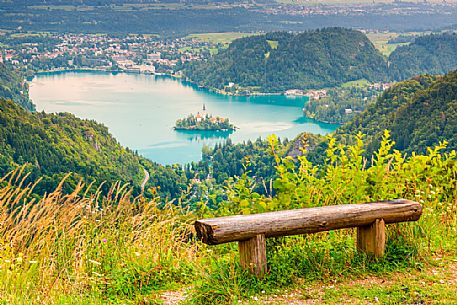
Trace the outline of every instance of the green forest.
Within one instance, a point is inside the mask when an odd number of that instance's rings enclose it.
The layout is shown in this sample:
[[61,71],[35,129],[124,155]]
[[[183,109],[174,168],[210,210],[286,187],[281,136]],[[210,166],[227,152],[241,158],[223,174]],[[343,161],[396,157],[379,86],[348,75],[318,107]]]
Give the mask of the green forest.
[[186,76],[199,85],[222,90],[231,82],[238,86],[252,88],[256,91],[267,92],[283,92],[288,89],[304,89],[330,87],[336,86],[349,81],[364,79],[371,81],[378,81],[387,80],[386,63],[382,56],[364,34],[358,31],[340,28],[329,28],[296,34],[278,32],[238,39],[231,43],[228,49],[222,51],[206,62],[197,62],[189,64],[184,71]]
[[389,56],[389,74],[393,80],[403,80],[417,75],[426,73],[431,74],[443,74],[451,71],[457,68],[457,33],[445,33],[443,34],[434,34],[422,36],[415,38],[414,42],[408,45],[399,47]]
[[30,100],[28,92],[28,85],[21,76],[8,68],[4,64],[0,63],[0,97],[7,99],[11,99],[29,111],[33,111],[35,108],[34,104]]
[[[457,68],[457,34],[453,33],[435,34],[417,37],[408,45],[399,47],[387,58],[383,57],[363,33],[353,30],[338,28],[328,28],[296,34],[281,32],[237,39],[230,44],[229,48],[220,52],[207,61],[190,63],[184,68],[185,75],[200,86],[233,92],[233,88],[239,87],[241,93],[264,92],[283,92],[289,89],[317,89],[329,87],[335,87],[350,81],[367,80],[371,82],[398,81],[407,79],[420,74],[444,74]],[[230,82],[235,84],[231,88],[227,88]]]
[[395,143],[394,148],[406,153],[425,153],[428,147],[436,145],[444,141],[448,142],[447,148],[448,152],[457,148],[457,70],[444,76],[419,76],[407,81],[400,82],[382,94],[375,103],[371,104],[368,109],[340,128],[336,132],[337,136],[346,137],[360,132],[366,135],[367,150],[369,155],[378,148],[385,129],[391,130],[391,135]]
[[377,96],[382,92],[381,88],[376,88],[364,85],[360,87],[356,86],[344,86],[328,89],[326,97],[316,100],[312,99],[304,105],[304,113],[307,117],[315,119],[322,122],[335,123],[345,123],[352,120],[356,115],[366,109],[369,104],[376,100]]
[[[384,92],[381,96],[370,103],[365,111],[354,114],[351,120],[336,130],[334,137],[343,143],[355,143],[357,133],[364,134],[364,156],[369,157],[379,149],[386,130],[390,130],[390,136],[393,141],[392,148],[402,153],[427,153],[427,147],[437,146],[446,141],[447,145],[443,150],[448,152],[457,149],[457,95],[457,70],[444,76],[420,76],[407,81],[400,82]],[[230,141],[203,150],[202,161],[190,164],[185,166],[186,175],[190,177],[195,172],[199,178],[203,179],[209,175],[219,184],[234,176],[240,176],[247,173],[256,180],[256,190],[262,194],[271,189],[269,182],[275,177],[274,164],[274,159],[269,151],[272,147],[264,140],[257,139],[257,141],[235,144]],[[307,158],[316,164],[321,164],[325,162],[324,154],[328,146],[328,141],[325,137],[307,134],[303,134],[290,141],[284,141],[278,140],[275,153],[283,157],[288,156],[295,158],[304,154],[303,149],[305,149]]]
[[121,146],[111,135],[106,127],[91,120],[82,120],[69,113],[55,114],[49,114],[37,112],[31,113],[9,100],[0,99],[0,175],[4,175],[19,165],[27,164],[27,170],[30,174],[29,179],[34,180],[42,177],[42,182],[35,190],[39,195],[55,188],[64,176],[70,172],[74,173],[67,181],[66,185],[67,189],[73,188],[81,178],[88,182],[99,182],[106,181],[107,185],[101,188],[105,191],[109,189],[109,185],[117,181],[129,182],[135,189],[136,194],[140,192],[140,185],[145,176],[143,168],[151,173],[151,179],[148,186],[155,186],[160,193],[165,196],[175,196],[180,194],[185,185],[180,183],[182,179],[179,175],[180,171],[154,163]]

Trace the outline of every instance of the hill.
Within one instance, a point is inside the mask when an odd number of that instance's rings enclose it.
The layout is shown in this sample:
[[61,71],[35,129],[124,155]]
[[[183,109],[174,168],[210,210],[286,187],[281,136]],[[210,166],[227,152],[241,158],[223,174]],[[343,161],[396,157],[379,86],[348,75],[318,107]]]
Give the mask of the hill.
[[23,78],[12,70],[8,69],[4,64],[0,64],[0,97],[12,100],[23,107],[28,110],[33,111],[35,108],[28,95],[28,87]]
[[444,76],[424,76],[416,77],[410,80],[401,82],[389,89],[373,104],[365,111],[350,122],[344,125],[336,131],[336,135],[343,137],[349,134],[354,135],[360,132],[367,135],[367,149],[369,154],[378,149],[384,130],[387,129],[391,131],[391,137],[396,143],[394,148],[406,153],[425,153],[427,147],[438,145],[440,141],[448,141],[447,151],[457,149],[457,70]]
[[223,89],[231,82],[237,86],[251,90],[265,92],[282,92],[289,89],[302,89],[319,88],[338,85],[350,81],[362,79],[373,81],[381,81],[387,79],[386,64],[385,60],[365,35],[358,31],[340,28],[328,28],[320,30],[310,31],[298,34],[279,32],[243,38],[233,41],[229,48],[216,55],[210,60],[206,62],[195,62],[187,66],[184,71],[186,76],[199,85],[215,89]]
[[436,34],[428,35],[416,38],[414,42],[408,45],[399,47],[389,56],[389,73],[392,79],[397,80],[404,80],[416,75],[427,73],[428,74],[444,74],[457,68],[457,34],[453,33],[445,33],[443,34]]
[[128,182],[135,187],[135,192],[139,193],[141,183],[145,177],[144,168],[151,173],[151,179],[146,187],[159,186],[161,195],[175,196],[180,194],[181,179],[176,172],[169,167],[165,167],[154,163],[121,146],[111,135],[106,127],[91,120],[81,120],[68,113],[55,114],[37,113],[28,112],[10,100],[0,99],[0,176],[4,175],[18,165],[27,164],[31,173],[31,179],[36,179],[43,176],[43,183],[35,190],[40,194],[53,190],[63,176],[69,172],[75,173],[68,181],[67,185],[70,190],[82,177],[86,181],[90,182],[94,180],[108,182],[104,189],[108,189],[108,185],[117,181]]

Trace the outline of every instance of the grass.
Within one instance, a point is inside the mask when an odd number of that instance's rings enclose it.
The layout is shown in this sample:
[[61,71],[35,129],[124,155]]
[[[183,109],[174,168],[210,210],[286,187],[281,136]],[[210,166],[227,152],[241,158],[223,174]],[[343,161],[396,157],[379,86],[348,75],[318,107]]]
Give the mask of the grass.
[[435,262],[436,266],[431,265],[420,271],[414,270],[410,272],[395,272],[381,276],[366,276],[347,281],[338,280],[314,283],[300,284],[292,290],[279,292],[279,294],[266,296],[261,294],[242,303],[246,305],[257,304],[294,304],[300,302],[312,304],[444,304],[457,304],[457,259],[452,260],[448,258],[445,262]]
[[87,295],[86,304],[97,304],[96,300],[110,299],[117,300],[134,300],[150,296],[152,292],[171,288],[178,283],[188,283],[194,268],[189,264],[200,257],[195,244],[191,245],[185,241],[190,229],[186,212],[170,206],[159,209],[155,201],[147,201],[141,198],[132,198],[129,189],[119,184],[113,186],[110,193],[104,196],[98,193],[85,197],[80,197],[88,190],[80,183],[72,194],[64,195],[61,191],[62,183],[56,191],[37,201],[32,195],[33,185],[23,186],[24,177],[19,169],[3,179],[0,191],[0,233],[0,299],[9,304],[21,304],[22,300],[27,300],[27,304],[52,304],[82,296]]
[[[35,182],[29,182],[23,168],[19,168],[0,179],[0,304],[159,304],[186,297],[182,304],[301,304],[306,302],[324,304],[397,304],[401,303],[454,304],[457,293],[456,272],[457,264],[457,167],[454,154],[439,154],[439,148],[430,151],[428,156],[416,156],[405,159],[397,154],[389,154],[389,142],[386,137],[371,167],[364,169],[361,154],[363,142],[351,147],[338,146],[329,138],[327,154],[329,161],[317,172],[303,156],[297,165],[287,158],[276,157],[278,177],[275,183],[276,197],[264,196],[252,192],[253,180],[247,174],[228,182],[225,191],[226,199],[217,210],[210,210],[203,199],[194,210],[185,209],[186,195],[179,199],[175,205],[156,198],[133,197],[127,185],[115,184],[108,193],[90,192],[91,186],[79,183],[70,194],[63,193],[64,179],[56,190],[39,199],[33,192]],[[420,201],[425,208],[419,222],[388,226],[386,255],[377,261],[355,250],[355,229],[342,230],[267,240],[269,271],[264,279],[259,280],[240,268],[236,242],[212,247],[195,240],[192,223],[198,218],[315,206],[361,202],[402,197]],[[271,145],[275,147],[274,139],[270,139]],[[202,198],[208,198],[202,189]]]
[[364,79],[359,79],[361,80],[351,81],[347,82],[341,85],[341,87],[346,88],[358,87],[362,87],[362,88],[366,87],[371,84],[370,83],[368,80]]
[[277,41],[271,40],[267,40],[268,43],[272,49],[277,49],[278,45],[279,42]]
[[259,35],[255,33],[229,32],[224,32],[222,33],[211,33],[191,34],[189,35],[185,38],[191,39],[195,39],[204,42],[208,42],[216,44],[228,44],[232,42],[234,40],[240,38],[247,37],[255,35]]
[[[388,41],[399,36],[400,36],[400,33],[388,32],[380,32],[376,33],[367,33],[367,37],[371,40],[374,45],[384,56],[388,57],[393,51],[400,46],[408,45],[410,43],[397,43],[389,44]],[[431,32],[409,32],[403,33],[401,35],[422,35],[431,34]]]
[[34,37],[46,37],[51,36],[51,33],[49,32],[29,32],[25,33],[14,33],[9,36],[12,38],[17,38]]
[[381,53],[387,57],[399,46],[405,44],[388,44],[389,40],[397,37],[401,34],[398,33],[388,32],[382,32],[378,33],[367,33],[367,36],[374,45]]

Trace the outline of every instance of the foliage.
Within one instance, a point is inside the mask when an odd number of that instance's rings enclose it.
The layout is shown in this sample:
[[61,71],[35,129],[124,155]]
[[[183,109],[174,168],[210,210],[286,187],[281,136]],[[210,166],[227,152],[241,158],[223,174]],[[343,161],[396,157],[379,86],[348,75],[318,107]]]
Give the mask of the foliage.
[[[304,236],[270,239],[267,244],[268,252],[269,272],[263,281],[255,281],[237,271],[236,258],[223,266],[210,266],[201,274],[202,280],[195,288],[190,301],[196,304],[212,304],[204,298],[212,295],[228,304],[245,296],[247,291],[258,295],[262,290],[275,293],[275,288],[296,284],[299,279],[306,281],[323,280],[333,282],[350,275],[373,273],[384,273],[394,270],[409,270],[420,267],[425,263],[424,258],[433,255],[434,251],[451,251],[447,253],[454,256],[457,219],[456,192],[457,179],[456,152],[442,153],[444,145],[429,150],[427,155],[414,155],[406,157],[396,150],[392,151],[393,144],[386,130],[380,149],[373,155],[373,164],[369,168],[363,154],[363,135],[357,135],[357,145],[348,146],[337,143],[335,138],[329,136],[325,164],[316,167],[304,155],[296,162],[290,157],[281,158],[275,154],[277,177],[274,185],[277,193],[273,198],[260,195],[248,187],[252,182],[248,176],[239,177],[229,189],[229,198],[224,206],[213,212],[217,215],[254,213],[286,209],[365,202],[397,198],[406,198],[420,202],[424,208],[422,217],[418,222],[388,226],[388,241],[385,258],[374,262],[355,250],[355,231],[334,231]],[[273,136],[268,140],[273,148],[277,144],[277,139]],[[230,253],[232,248],[220,246],[221,251]],[[231,269],[238,275],[234,276],[226,271]]]
[[[81,120],[68,113],[55,114],[35,113],[30,113],[10,101],[1,99],[0,104],[0,174],[4,175],[18,164],[26,164],[31,172],[30,180],[43,179],[43,183],[34,189],[37,193],[42,194],[53,190],[66,173],[73,172],[77,174],[66,183],[67,189],[72,189],[81,177],[90,183],[94,180],[112,183],[119,181],[127,182],[134,186],[136,195],[140,192],[140,185],[145,176],[143,168],[151,172],[151,181],[145,186],[156,186],[162,195],[173,196],[178,196],[186,184],[179,175],[179,170],[159,165],[139,156],[135,152],[124,148],[111,136],[106,127],[91,120]],[[109,187],[104,185],[103,191],[107,191]]]
[[[276,136],[268,139],[276,165],[275,196],[256,193],[251,186],[256,182],[246,174],[228,181],[225,200],[217,210],[208,208],[211,198],[200,197],[201,203],[193,212],[182,207],[188,199],[183,196],[179,205],[161,204],[159,197],[148,201],[142,197],[133,198],[129,187],[115,184],[105,197],[79,184],[66,196],[62,191],[63,181],[54,192],[36,201],[32,193],[33,185],[23,184],[25,177],[20,168],[0,180],[0,299],[9,304],[19,304],[21,300],[28,300],[28,304],[56,304],[58,300],[70,300],[82,296],[94,303],[157,304],[161,290],[194,283],[186,302],[196,304],[231,304],[263,291],[269,294],[284,288],[320,280],[335,283],[345,279],[374,274],[384,275],[394,271],[410,272],[424,267],[433,255],[456,257],[455,242],[457,235],[457,156],[455,152],[443,153],[443,146],[430,149],[427,155],[413,155],[405,157],[393,149],[387,131],[380,148],[374,155],[372,166],[368,167],[363,155],[363,135],[357,135],[357,145],[345,146],[329,136],[325,164],[316,167],[303,155],[296,160],[278,155]],[[387,252],[384,259],[374,261],[355,250],[355,230],[343,230],[267,240],[269,271],[265,279],[259,281],[241,270],[235,243],[208,248],[191,237],[191,224],[196,218],[235,214],[243,214],[302,207],[320,206],[396,198],[401,197],[421,202],[425,210],[419,222],[389,226]]]
[[206,62],[197,62],[189,64],[185,70],[185,74],[193,81],[203,86],[211,88],[222,89],[231,82],[242,87],[259,87],[261,92],[282,92],[289,89],[299,89],[320,88],[328,86],[335,86],[346,82],[365,78],[366,80],[378,81],[387,79],[386,64],[382,56],[364,34],[358,31],[339,28],[327,28],[298,34],[278,32],[238,39],[232,42],[228,49],[222,51]]
[[[208,177],[214,178],[216,184],[223,185],[230,177],[241,176],[245,173],[256,180],[256,191],[263,193],[271,192],[272,188],[271,184],[275,174],[274,164],[274,158],[271,152],[269,143],[259,138],[255,142],[249,141],[248,142],[235,144],[229,140],[224,143],[216,144],[214,148],[204,147],[202,155],[202,160],[183,166],[188,179],[197,178],[202,181]],[[286,139],[282,144],[279,139],[278,148],[282,154],[286,152],[289,143]]]
[[347,139],[349,134],[353,136],[359,132],[367,135],[367,150],[369,155],[378,148],[383,134],[384,129],[392,130],[392,138],[396,143],[394,147],[403,152],[425,153],[427,148],[438,144],[443,141],[448,141],[447,151],[457,148],[457,114],[456,110],[457,88],[457,70],[442,77],[424,76],[416,77],[410,80],[399,83],[383,93],[381,97],[364,112],[336,131],[337,136]]
[[445,33],[441,34],[435,34],[418,37],[409,45],[399,47],[389,56],[389,72],[393,80],[402,80],[407,79],[413,76],[426,73],[431,74],[444,74],[457,68],[457,34],[453,33]]
[[352,120],[354,116],[366,109],[367,106],[374,101],[377,96],[383,91],[380,88],[376,89],[373,85],[366,85],[361,87],[352,86],[350,87],[338,87],[327,90],[327,97],[316,100],[311,99],[304,107],[304,112],[307,117],[315,119],[322,122],[337,123],[344,123]]
[[28,85],[20,75],[14,71],[6,67],[4,64],[0,63],[0,96],[6,99],[10,99],[21,106],[30,111],[33,111],[35,108],[28,95]]

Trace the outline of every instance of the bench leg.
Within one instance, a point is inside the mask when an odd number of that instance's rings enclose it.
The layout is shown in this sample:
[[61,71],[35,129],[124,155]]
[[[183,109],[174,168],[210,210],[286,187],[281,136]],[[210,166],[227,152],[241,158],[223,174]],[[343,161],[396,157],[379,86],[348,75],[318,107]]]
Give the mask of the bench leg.
[[241,265],[243,269],[247,269],[258,277],[260,278],[264,276],[266,272],[267,267],[266,250],[266,244],[265,235],[261,234],[254,237],[248,240],[244,241],[239,241],[239,248]]
[[374,223],[370,225],[357,228],[357,248],[361,251],[378,258],[384,256],[385,244],[385,223],[383,219],[377,219]]

